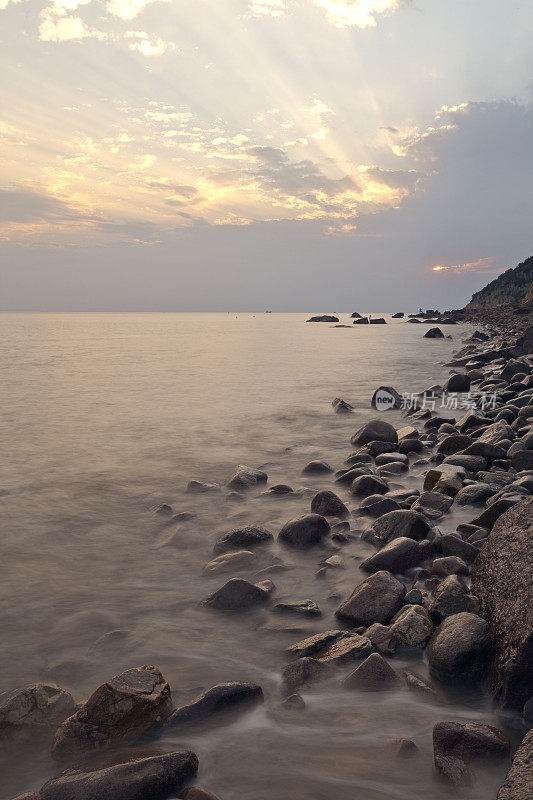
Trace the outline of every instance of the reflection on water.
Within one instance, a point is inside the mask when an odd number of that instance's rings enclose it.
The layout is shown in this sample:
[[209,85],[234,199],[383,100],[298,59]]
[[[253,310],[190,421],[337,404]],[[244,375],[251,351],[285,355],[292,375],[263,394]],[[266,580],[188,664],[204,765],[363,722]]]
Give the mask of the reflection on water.
[[[373,549],[359,540],[341,548],[346,569],[330,570],[322,581],[314,577],[319,563],[332,548],[304,553],[287,552],[275,544],[258,550],[257,571],[269,565],[273,554],[281,556],[292,569],[272,574],[278,599],[315,599],[324,615],[311,621],[276,616],[266,608],[240,615],[220,614],[197,605],[228,576],[202,577],[202,567],[212,556],[213,540],[230,528],[258,522],[276,533],[285,521],[309,510],[309,496],[276,499],[251,492],[241,504],[226,501],[226,492],[191,496],[184,491],[189,479],[223,482],[238,462],[266,468],[270,482],[330,489],[332,478],[301,476],[301,468],[312,458],[325,458],[336,470],[350,452],[349,438],[354,429],[374,415],[368,401],[378,384],[392,384],[400,391],[415,392],[443,379],[442,363],[460,343],[460,326],[449,329],[456,340],[423,340],[424,327],[393,320],[387,326],[335,329],[326,324],[305,324],[305,315],[163,314],[17,314],[0,316],[0,355],[4,476],[1,488],[2,552],[0,671],[3,690],[40,680],[56,681],[81,700],[101,682],[127,667],[155,663],[170,683],[175,701],[189,700],[198,690],[224,680],[252,680],[264,686],[266,704],[226,724],[167,735],[162,744],[194,748],[200,758],[200,782],[226,800],[404,800],[448,797],[432,774],[431,731],[434,722],[448,718],[498,722],[481,696],[454,699],[444,709],[401,690],[383,695],[344,691],[338,686],[341,673],[304,694],[308,708],[304,712],[286,711],[279,703],[279,677],[286,646],[310,633],[334,627],[333,610],[363,577],[357,563]],[[1,799],[39,785],[57,769],[43,753],[19,759],[6,770]],[[421,755],[401,762],[390,757],[390,737],[414,738]],[[476,800],[494,797],[501,772],[483,772],[471,796]],[[163,502],[196,515],[192,520],[171,524],[152,509]],[[421,653],[397,655],[394,663],[427,674]],[[356,406],[356,414],[346,417],[333,414],[330,400],[339,395]],[[420,467],[401,480],[418,487]],[[388,412],[387,418],[400,425],[400,412]],[[445,526],[464,520],[453,512]]]

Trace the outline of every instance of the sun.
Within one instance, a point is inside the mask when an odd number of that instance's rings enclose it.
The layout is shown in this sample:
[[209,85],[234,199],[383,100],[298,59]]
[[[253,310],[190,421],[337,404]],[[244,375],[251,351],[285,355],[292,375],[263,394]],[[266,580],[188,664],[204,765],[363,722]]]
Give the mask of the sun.
[[433,271],[439,271],[444,269],[444,267],[440,265],[439,265],[432,267]]

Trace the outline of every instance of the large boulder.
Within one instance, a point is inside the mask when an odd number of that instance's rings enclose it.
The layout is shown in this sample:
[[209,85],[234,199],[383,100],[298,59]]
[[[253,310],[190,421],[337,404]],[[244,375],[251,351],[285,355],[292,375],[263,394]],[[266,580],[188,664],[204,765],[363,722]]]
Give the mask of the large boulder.
[[263,527],[257,526],[246,526],[246,527],[235,529],[225,534],[217,540],[213,548],[213,554],[218,555],[233,550],[239,550],[268,542],[273,539],[272,533]]
[[515,753],[511,767],[501,788],[497,796],[497,800],[530,800],[533,796],[533,729],[531,729],[524,738],[520,747]]
[[471,785],[475,779],[470,769],[471,765],[484,761],[489,764],[493,764],[497,759],[508,758],[510,747],[509,741],[502,731],[495,727],[473,722],[463,724],[451,721],[446,721],[435,724],[433,731],[433,746],[435,767],[441,779],[458,789]]
[[331,315],[319,315],[317,316],[313,316],[306,321],[308,322],[339,322],[339,318],[335,316]]
[[436,327],[435,327],[428,329],[428,331],[424,334],[424,338],[444,338],[444,335],[440,328]]
[[271,591],[272,587],[269,583],[260,583],[254,584],[241,578],[231,578],[225,584],[204,600],[204,605],[219,610],[240,610],[247,609],[258,604],[266,601]]
[[0,694],[0,744],[4,746],[17,743],[26,742],[38,744],[52,739],[57,728],[66,718],[71,716],[76,710],[76,705],[72,697],[69,693],[55,685],[41,684],[36,684]]
[[440,624],[444,619],[458,613],[465,612],[477,614],[479,610],[479,601],[477,597],[471,595],[461,579],[456,575],[450,575],[443,580],[435,590],[434,595],[429,607],[429,611],[436,624]]
[[216,685],[201,694],[192,702],[178,708],[169,716],[166,724],[172,726],[188,724],[193,724],[203,719],[210,718],[217,713],[237,707],[246,707],[253,703],[262,702],[263,694],[261,687],[253,683],[229,682]]
[[428,659],[432,672],[441,680],[451,682],[475,680],[481,678],[486,669],[491,643],[488,626],[485,620],[478,616],[467,612],[460,612],[444,619],[433,635],[426,650]]
[[399,442],[396,430],[392,425],[383,420],[377,420],[370,421],[357,430],[350,439],[353,446],[363,446],[375,441],[390,443],[395,445]]
[[424,539],[427,535],[431,527],[423,515],[417,511],[407,510],[394,510],[380,516],[371,526],[371,527],[363,532],[362,537],[364,540],[377,546],[380,546],[388,543],[392,540],[401,537],[407,537],[416,540]]
[[330,526],[326,519],[320,514],[311,513],[292,520],[286,523],[279,532],[278,539],[285,544],[297,548],[304,549],[320,543],[325,536],[327,536],[330,530]]
[[337,617],[358,626],[368,626],[376,622],[387,623],[399,609],[401,605],[406,592],[405,586],[391,574],[385,571],[380,571],[368,578],[356,587],[350,596],[340,606],[335,613]]
[[145,797],[154,800],[165,800],[173,794],[177,794],[184,784],[189,781],[196,775],[198,768],[198,759],[193,752],[173,752],[142,758],[133,758],[129,752],[124,755],[125,761],[96,769],[91,769],[89,765],[76,767],[66,770],[46,783],[42,788],[39,796],[46,800],[140,800]]
[[357,497],[365,498],[374,494],[386,494],[389,489],[387,482],[382,478],[375,475],[364,474],[357,477],[353,480],[350,489],[351,494]]
[[488,687],[499,706],[506,708],[521,708],[532,692],[533,628],[533,497],[520,502],[499,517],[472,568],[472,590],[480,601],[480,612],[487,621],[495,643],[488,672]]
[[404,573],[408,570],[423,563],[432,557],[434,550],[434,545],[427,540],[418,542],[408,537],[399,537],[391,541],[376,553],[365,560],[360,565],[362,569],[368,572],[376,572],[381,569],[396,573]]
[[51,755],[59,759],[75,757],[86,752],[114,745],[129,743],[135,740],[170,710],[170,688],[159,670],[153,666],[143,666],[125,671],[99,687],[82,707],[78,711],[63,722],[56,732]]

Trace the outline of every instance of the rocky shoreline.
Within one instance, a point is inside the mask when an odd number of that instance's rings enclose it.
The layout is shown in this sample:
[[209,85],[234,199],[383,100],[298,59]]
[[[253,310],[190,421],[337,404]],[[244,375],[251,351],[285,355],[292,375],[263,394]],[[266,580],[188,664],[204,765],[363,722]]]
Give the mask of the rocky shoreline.
[[[397,430],[383,413],[354,432],[344,468],[335,473],[326,461],[312,461],[303,468],[304,475],[324,477],[332,487],[311,493],[309,513],[284,523],[276,538],[289,553],[327,549],[312,580],[343,566],[342,549],[361,536],[351,527],[352,518],[365,523],[361,538],[376,550],[359,565],[368,576],[340,601],[333,619],[319,632],[291,644],[280,664],[280,696],[269,700],[293,711],[305,711],[307,691],[318,681],[334,680],[347,692],[385,692],[404,687],[443,705],[442,719],[432,730],[435,776],[456,791],[468,791],[483,763],[510,760],[511,744],[503,731],[481,722],[460,723],[446,718],[446,687],[467,684],[483,686],[516,729],[525,732],[533,722],[533,331],[523,314],[462,315],[461,319],[484,325],[448,365],[453,373],[444,386],[432,387],[417,397],[418,406],[404,409],[405,425]],[[170,685],[154,665],[129,668],[96,689],[88,701],[78,705],[69,693],[57,686],[38,684],[0,696],[0,744],[14,758],[21,743],[51,750],[60,771],[37,791],[18,796],[17,800],[135,800],[139,798],[213,800],[214,794],[191,784],[198,770],[198,757],[190,750],[169,751],[157,744],[169,730],[186,731],[216,717],[222,719],[267,699],[254,683],[231,682],[214,685],[187,704],[173,708]],[[320,617],[320,607],[309,597],[276,603],[271,568],[262,580],[248,580],[240,573],[255,570],[255,551],[269,549],[275,536],[265,527],[249,526],[228,531],[218,539],[203,574],[230,576],[203,600],[210,613],[237,612],[264,604],[277,614]],[[533,796],[532,740],[529,732],[516,753],[497,800],[525,800]],[[239,466],[226,484],[227,497],[237,502],[248,493],[266,493],[276,502],[285,502],[295,491],[283,483],[269,487],[265,470]],[[394,667],[394,654],[400,652],[425,652],[432,679]],[[467,395],[470,407],[455,418],[438,414],[439,403],[456,393]],[[451,532],[442,532],[452,506],[471,510],[471,518]],[[416,465],[425,472],[421,489],[391,487]],[[397,737],[390,745],[395,757],[403,758],[419,751],[416,741]],[[191,495],[222,491],[216,484],[190,481]],[[336,397],[334,411],[352,413],[349,405]],[[159,515],[172,517],[171,506],[160,506]],[[451,316],[441,315],[427,318],[442,323]],[[358,506],[350,514],[348,502]]]

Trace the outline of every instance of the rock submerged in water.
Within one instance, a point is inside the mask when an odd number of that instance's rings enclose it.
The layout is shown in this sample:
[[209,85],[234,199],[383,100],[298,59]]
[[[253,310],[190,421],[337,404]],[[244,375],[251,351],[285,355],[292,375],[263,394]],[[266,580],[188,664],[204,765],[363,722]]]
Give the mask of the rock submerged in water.
[[314,316],[308,319],[307,322],[339,322],[339,318],[335,316],[331,315],[317,315],[319,316]]
[[364,531],[362,536],[363,540],[378,546],[384,545],[397,538],[402,537],[407,537],[418,541],[426,538],[430,530],[430,525],[424,516],[416,511],[399,509],[391,511],[380,516],[368,529]]
[[39,683],[23,688],[0,694],[0,744],[5,747],[22,743],[39,744],[51,741],[59,725],[76,711],[76,705],[71,695],[56,685]]
[[474,776],[470,768],[474,764],[484,761],[492,763],[497,759],[507,758],[510,750],[510,743],[501,730],[492,726],[471,722],[465,724],[449,721],[445,721],[435,724],[433,731],[433,747],[435,767],[441,779],[458,789],[470,786],[474,781]]
[[247,526],[242,528],[232,530],[217,540],[213,548],[213,554],[218,555],[236,549],[248,548],[269,542],[273,539],[273,535],[265,528],[258,526]]
[[138,800],[143,797],[152,800],[166,800],[171,794],[179,792],[184,784],[194,778],[198,769],[198,757],[192,752],[171,752],[160,755],[136,758],[127,750],[123,755],[124,761],[91,770],[90,765],[74,767],[63,772],[46,783],[37,796],[41,800],[104,800],[108,798],[115,800]]
[[336,516],[342,518],[349,515],[348,509],[338,496],[327,489],[316,494],[313,498],[311,504],[311,512],[324,516]]
[[264,471],[252,468],[245,465],[238,465],[235,471],[227,483],[227,487],[234,490],[239,491],[250,489],[267,482],[268,476]]
[[52,756],[57,759],[68,759],[98,749],[133,742],[170,710],[170,688],[159,670],[153,666],[144,666],[126,670],[98,688],[84,705],[74,714],[63,722],[56,732],[52,749]]
[[396,429],[390,424],[383,420],[371,420],[355,432],[351,438],[352,445],[361,447],[375,441],[389,443],[397,445],[398,441],[398,437]]
[[228,682],[215,685],[200,695],[191,703],[180,707],[173,711],[166,721],[166,726],[174,727],[179,725],[192,724],[211,717],[216,714],[238,707],[242,708],[263,701],[263,695],[262,688],[254,683]]
[[206,564],[203,570],[203,574],[207,575],[241,570],[253,568],[257,562],[257,557],[253,552],[245,550],[229,553],[224,553]]
[[361,664],[347,676],[343,679],[342,684],[345,688],[372,691],[380,691],[398,688],[401,683],[401,680],[396,672],[382,656],[377,653],[373,653]]
[[425,333],[423,338],[444,338],[444,335],[440,328],[436,327],[432,328],[431,328]]
[[267,600],[273,588],[269,581],[255,584],[240,578],[232,578],[225,584],[203,601],[203,605],[220,610],[243,610],[264,602]]
[[278,538],[283,543],[292,547],[305,549],[320,543],[325,536],[327,536],[330,530],[330,525],[322,515],[313,513],[298,518],[290,521],[285,524],[280,531]]
[[499,706],[506,708],[520,708],[532,693],[533,635],[533,585],[531,579],[533,564],[533,498],[526,498],[499,517],[472,568],[472,590],[480,602],[480,612],[486,620],[494,640],[494,648],[487,676],[489,690]]
[[354,412],[354,407],[349,403],[341,398],[336,397],[332,402],[332,406],[336,414],[348,414]]
[[302,474],[309,475],[315,474],[319,475],[333,472],[332,467],[326,462],[322,460],[313,460],[306,465],[302,470]]
[[417,541],[407,537],[398,537],[391,541],[376,553],[363,561],[360,566],[364,570],[368,572],[376,572],[380,570],[386,570],[393,573],[404,573],[408,570],[421,564],[430,559],[434,551],[434,545],[428,540]]
[[372,408],[382,411],[388,409],[401,409],[402,397],[392,386],[380,386],[374,393],[371,400],[371,404]]

